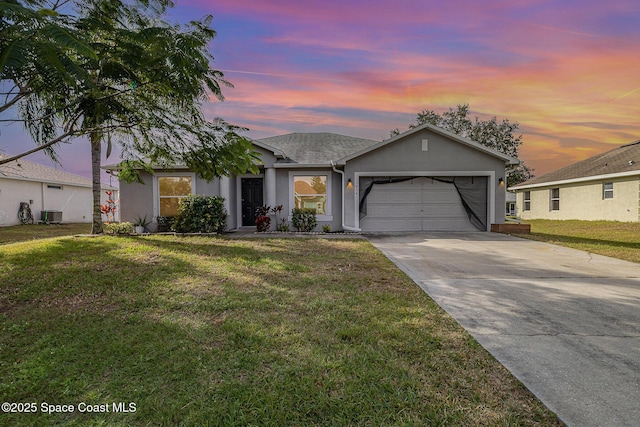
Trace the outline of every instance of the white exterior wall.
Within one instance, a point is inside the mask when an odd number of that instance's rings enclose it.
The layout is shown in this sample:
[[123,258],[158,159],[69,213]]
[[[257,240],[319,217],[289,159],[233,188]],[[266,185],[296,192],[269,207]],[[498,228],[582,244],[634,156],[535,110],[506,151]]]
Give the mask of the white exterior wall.
[[[518,190],[517,195],[517,212],[519,217],[524,220],[533,219],[545,219],[568,220],[572,219],[587,220],[605,220],[629,222],[635,222],[640,221],[640,177],[630,177],[560,185]],[[550,198],[551,188],[560,188],[560,209],[552,212]],[[613,182],[614,191],[612,199],[604,199],[603,194],[604,182]],[[524,191],[530,191],[531,199],[531,207],[530,211],[524,211]]]
[[18,212],[21,202],[28,202],[32,199],[31,209],[34,216],[42,210],[41,184],[36,182],[22,181],[0,178],[0,226],[7,226],[20,224],[18,217]]
[[[29,202],[32,214],[36,221],[40,220],[42,210],[62,211],[62,223],[76,223],[91,222],[92,214],[92,189],[75,185],[0,178],[0,226],[18,225],[20,222],[17,215],[21,202]],[[107,197],[103,190],[101,196],[101,204],[105,203]],[[118,200],[118,191],[114,189],[114,199]],[[61,188],[52,188],[48,186],[56,186]],[[118,213],[116,219],[120,218]]]

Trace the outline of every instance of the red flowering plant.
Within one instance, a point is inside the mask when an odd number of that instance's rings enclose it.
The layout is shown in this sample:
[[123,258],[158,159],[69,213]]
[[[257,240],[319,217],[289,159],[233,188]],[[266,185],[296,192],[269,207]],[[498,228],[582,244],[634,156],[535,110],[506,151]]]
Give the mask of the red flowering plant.
[[265,232],[269,230],[270,226],[271,219],[268,215],[271,209],[270,206],[263,206],[256,209],[256,214],[255,212],[256,219],[255,221],[258,232]]
[[270,209],[270,212],[274,213],[276,215],[276,219],[280,218],[279,217],[280,212],[283,210],[283,205],[278,205]]
[[106,215],[107,219],[107,222],[113,222],[115,218],[115,214],[117,210],[117,201],[113,200],[113,191],[107,190],[105,192],[107,196],[106,204],[100,205],[100,209],[103,215]]

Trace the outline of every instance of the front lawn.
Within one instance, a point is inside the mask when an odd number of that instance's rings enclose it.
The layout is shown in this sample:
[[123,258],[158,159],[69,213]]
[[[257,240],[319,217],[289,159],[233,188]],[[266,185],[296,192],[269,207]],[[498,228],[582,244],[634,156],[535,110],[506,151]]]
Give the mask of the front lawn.
[[29,240],[34,240],[52,237],[65,236],[90,233],[92,224],[88,223],[67,223],[63,224],[32,224],[0,227],[0,245],[15,242]]
[[627,222],[602,221],[554,220],[529,220],[523,222],[531,225],[531,234],[518,236],[535,240],[566,246],[598,254],[640,263],[640,222],[631,223]]
[[[0,413],[1,425],[117,425],[258,425],[262,426],[355,425],[460,425],[559,426],[555,416],[408,278],[366,241],[309,239],[266,239],[236,240],[203,237],[147,236],[139,237],[59,238],[0,245],[0,395],[4,402],[35,403],[36,413]],[[42,409],[72,410],[74,412],[43,414]]]

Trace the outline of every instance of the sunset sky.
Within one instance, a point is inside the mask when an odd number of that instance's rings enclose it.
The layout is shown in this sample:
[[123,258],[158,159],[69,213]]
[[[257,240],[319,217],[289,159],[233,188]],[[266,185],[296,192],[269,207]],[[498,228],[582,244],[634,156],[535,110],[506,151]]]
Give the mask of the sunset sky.
[[[525,0],[517,1],[341,0],[305,1],[283,0],[178,0],[169,18],[180,23],[212,13],[217,36],[211,48],[216,60],[212,67],[222,70],[235,87],[224,90],[226,101],[205,104],[207,114],[250,129],[246,136],[259,138],[292,132],[332,132],[378,140],[387,139],[392,128],[407,129],[417,112],[427,108],[441,112],[462,103],[470,104],[473,116],[506,118],[519,123],[523,139],[520,158],[539,175],[640,138],[640,3],[636,0]],[[79,141],[63,148],[63,169],[89,176],[89,151],[86,142]],[[13,154],[33,146],[31,141],[14,126],[0,128],[0,151]],[[30,156],[28,160],[44,162],[43,156]]]

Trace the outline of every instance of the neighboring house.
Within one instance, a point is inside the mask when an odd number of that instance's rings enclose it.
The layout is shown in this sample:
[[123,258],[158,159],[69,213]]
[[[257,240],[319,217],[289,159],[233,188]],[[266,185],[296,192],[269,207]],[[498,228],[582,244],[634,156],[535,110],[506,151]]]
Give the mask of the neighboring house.
[[[85,222],[92,222],[92,180],[88,178],[25,160],[19,159],[0,166],[0,226],[7,226],[20,224],[18,213],[21,201],[29,203],[33,217],[36,222],[42,219],[42,212],[61,212],[61,221],[66,223]],[[118,188],[104,186],[102,193],[102,205],[106,200],[105,190],[114,190],[113,200],[118,200]],[[0,153],[0,159],[8,157]],[[52,216],[48,214],[46,219],[51,220]]]
[[640,220],[640,140],[570,165],[555,171],[511,187],[517,194],[517,209],[520,219],[551,219],[566,220],[570,219],[593,220],[607,220],[635,222]]
[[[444,230],[450,231],[488,230],[491,223],[503,223],[505,215],[505,193],[504,189],[505,165],[517,164],[518,160],[431,125],[422,125],[395,137],[381,142],[328,133],[296,133],[255,140],[254,147],[261,157],[260,173],[226,177],[207,183],[184,167],[176,166],[169,170],[159,170],[152,175],[141,170],[142,183],[120,183],[122,220],[129,221],[141,215],[153,218],[176,215],[180,199],[191,194],[218,195],[225,197],[229,229],[255,226],[255,211],[257,207],[282,205],[284,214],[290,215],[293,207],[311,207],[317,209],[318,229],[327,224],[334,230],[374,232],[395,231]],[[106,169],[116,169],[118,165],[111,165]]]
[[517,211],[516,209],[516,205],[517,197],[515,192],[511,191],[507,191],[506,194],[506,205],[505,207],[506,215],[511,216],[515,216]]

